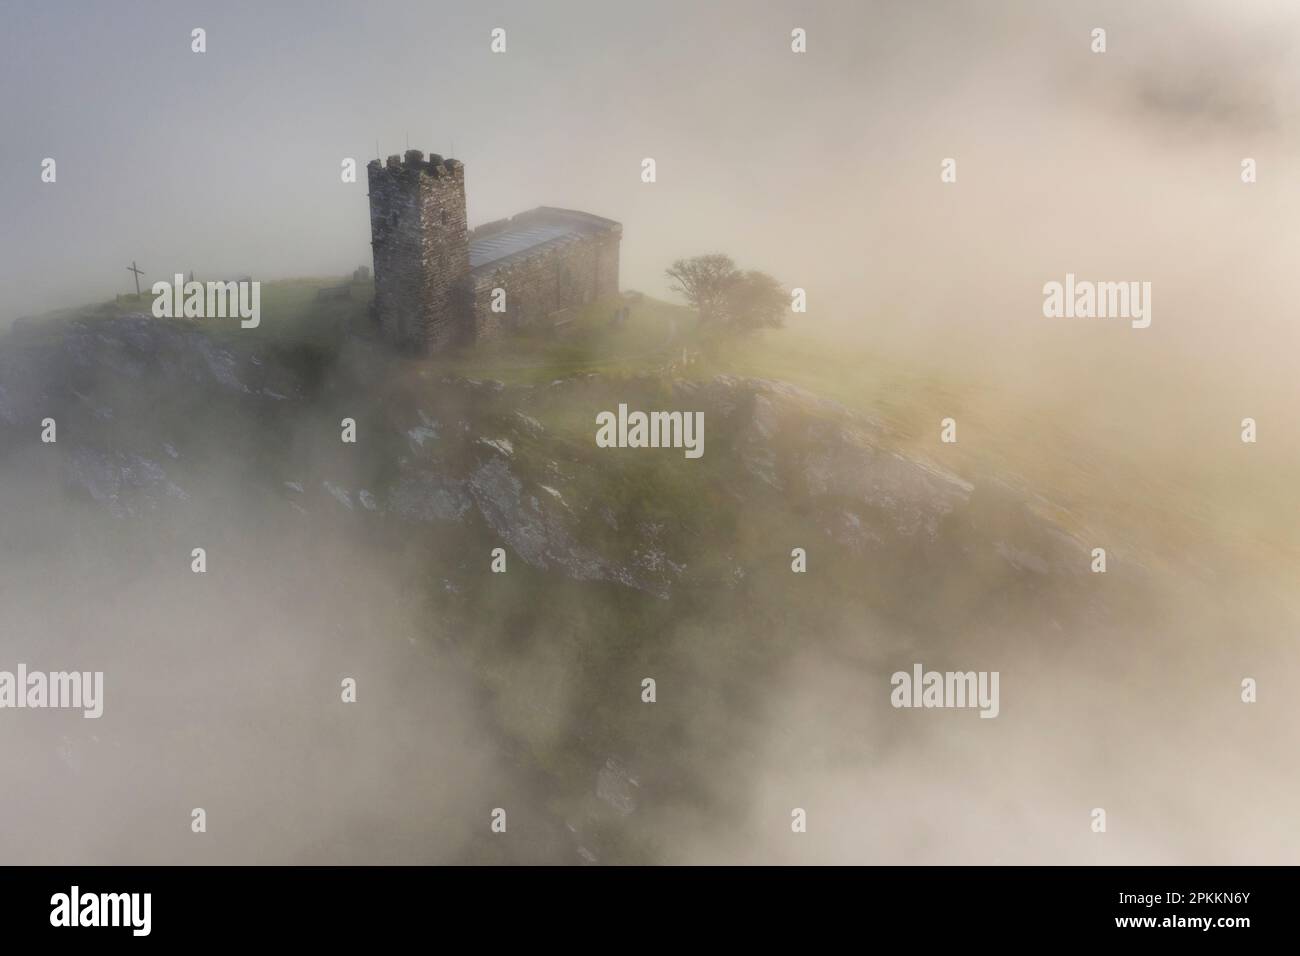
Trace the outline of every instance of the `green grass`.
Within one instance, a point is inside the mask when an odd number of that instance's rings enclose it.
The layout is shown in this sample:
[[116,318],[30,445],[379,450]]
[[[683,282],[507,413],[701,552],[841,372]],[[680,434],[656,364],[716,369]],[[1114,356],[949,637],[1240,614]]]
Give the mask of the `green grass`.
[[[260,325],[246,330],[238,317],[163,320],[200,328],[223,340],[238,344],[271,342],[336,350],[341,343],[348,322],[366,314],[373,296],[373,281],[351,282],[348,276],[261,281],[260,286]],[[127,294],[96,307],[78,310],[82,316],[110,318],[131,313],[151,314],[155,296],[144,292],[139,296]],[[349,285],[350,297],[339,299],[318,297],[321,289]]]
[[[1020,488],[1040,512],[1080,536],[1103,539],[1152,563],[1200,552],[1232,551],[1236,557],[1258,559],[1260,548],[1270,569],[1300,567],[1295,541],[1300,526],[1286,502],[1300,474],[1290,460],[1263,468],[1237,455],[1161,452],[1145,448],[1140,458],[1127,451],[1132,441],[1115,438],[1103,416],[1065,426],[1072,411],[1003,393],[974,360],[967,369],[941,368],[850,341],[802,316],[787,328],[713,346],[699,332],[693,312],[681,306],[646,297],[632,303],[629,320],[619,327],[609,320],[618,301],[597,302],[559,330],[529,330],[503,339],[409,363],[429,375],[453,375],[531,386],[593,372],[609,380],[645,378],[706,378],[720,373],[785,380],[872,416],[883,425],[893,448],[932,461],[978,483],[993,477]],[[372,282],[353,283],[349,299],[320,299],[318,290],[347,282],[346,276],[263,282],[260,328],[241,330],[237,320],[202,320],[201,326],[228,344],[271,346],[281,360],[303,373],[322,374],[342,346],[350,323],[364,324],[374,290]],[[591,430],[589,409],[578,405],[549,407],[544,421],[553,434],[579,441]],[[103,317],[149,310],[153,298],[127,296],[80,314]],[[959,443],[947,446],[937,441],[941,419],[958,419]]]

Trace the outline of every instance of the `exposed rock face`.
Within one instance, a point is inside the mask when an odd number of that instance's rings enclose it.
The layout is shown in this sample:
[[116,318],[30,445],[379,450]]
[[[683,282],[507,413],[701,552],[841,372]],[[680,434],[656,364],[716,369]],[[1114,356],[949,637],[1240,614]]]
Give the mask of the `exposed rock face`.
[[140,516],[188,499],[182,478],[184,437],[175,433],[190,423],[179,411],[169,423],[170,408],[201,407],[204,401],[282,402],[302,394],[296,375],[276,362],[220,345],[206,330],[137,313],[114,318],[79,316],[30,324],[0,339],[0,462],[9,452],[38,445],[44,419],[55,420],[57,440],[48,447],[57,458],[65,487],[104,505],[116,517]]
[[853,555],[976,550],[981,556],[992,556],[1014,572],[1038,577],[1054,569],[1074,576],[1084,568],[1082,544],[1030,510],[1028,502],[997,482],[982,490],[937,465],[896,452],[881,422],[787,382],[723,375],[704,382],[675,382],[675,401],[686,407],[705,407],[713,444],[709,454],[718,454],[718,433],[731,436],[723,454],[732,454],[751,483],[748,497],[780,500],[780,507],[806,503],[826,536]]
[[[401,393],[363,425],[370,471],[357,470],[357,452],[338,452],[336,419],[324,423],[304,381],[272,355],[222,346],[204,331],[140,315],[114,319],[74,319],[57,330],[26,329],[0,339],[0,451],[37,443],[42,417],[59,419],[57,454],[65,485],[123,518],[187,502],[187,469],[196,467],[196,444],[223,460],[239,453],[212,449],[211,426],[160,419],[153,410],[175,404],[222,415],[217,424],[260,436],[254,447],[277,449],[261,470],[246,470],[239,478],[303,514],[388,524],[403,534],[426,535],[429,524],[450,524],[507,547],[529,566],[580,581],[611,582],[664,598],[692,580],[692,571],[710,545],[699,527],[644,518],[641,501],[614,501],[602,492],[630,474],[641,475],[640,458],[611,458],[590,439],[554,436],[544,423],[548,413],[604,410],[642,389],[646,405],[704,412],[707,440],[702,462],[675,460],[676,478],[744,520],[771,512],[812,528],[851,558],[914,552],[976,552],[1017,574],[1038,577],[1060,568],[1083,568],[1080,546],[1003,487],[977,488],[941,468],[895,452],[881,424],[786,382],[721,376],[703,382],[650,380],[611,382],[589,373],[536,389],[447,377],[415,394]],[[277,436],[306,433],[331,451],[300,457]],[[724,582],[736,587],[747,578],[744,564],[732,562]]]
[[575,580],[599,580],[617,582],[665,597],[667,586],[635,571],[611,563],[577,541],[570,527],[570,518],[563,505],[550,494],[537,495],[526,491],[520,479],[511,473],[505,458],[493,457],[480,464],[470,476],[468,486],[481,515],[491,529],[527,563],[541,569],[556,568]]
[[0,388],[14,400],[29,403],[19,408],[0,400],[0,418],[13,425],[10,419],[42,399],[57,402],[61,388],[84,390],[107,378],[169,385],[179,389],[212,387],[249,395],[300,397],[302,390],[293,373],[261,358],[220,345],[205,330],[175,322],[164,322],[142,313],[112,318],[78,318],[67,322],[29,327],[26,331],[10,335],[0,348]]
[[[765,380],[728,381],[724,388],[736,395],[750,394],[738,443],[747,472],[775,489],[825,502],[844,501],[862,513],[875,514],[902,538],[921,535],[931,541],[937,539],[940,520],[967,503],[974,486],[933,465],[887,450],[879,423],[790,384]],[[861,524],[861,518],[849,511],[846,522],[852,534]]]
[[102,504],[116,517],[129,517],[156,510],[165,499],[184,500],[189,496],[169,479],[165,470],[159,463],[131,453],[117,452],[101,452],[82,446],[73,448],[65,460],[65,476],[68,484],[87,493],[94,500]]
[[848,427],[817,425],[811,431],[812,448],[805,453],[800,474],[805,492],[812,497],[849,499],[873,513],[885,516],[899,536],[909,537],[920,534],[932,541],[937,538],[940,520],[968,501],[973,486],[936,468],[876,447]]
[[637,791],[639,783],[622,762],[615,758],[609,758],[597,774],[596,797],[611,807],[621,816],[626,816],[635,811],[637,804]]
[[937,540],[941,520],[967,504],[974,486],[936,466],[890,451],[880,423],[788,383],[720,376],[706,383],[679,383],[677,392],[683,402],[704,403],[713,412],[714,432],[719,415],[734,434],[731,447],[748,477],[774,493],[814,503],[833,536],[854,547],[895,537]]
[[453,522],[460,521],[474,504],[467,491],[465,482],[428,473],[403,477],[394,487],[388,497],[388,506],[390,510],[404,517],[424,522],[440,521]]

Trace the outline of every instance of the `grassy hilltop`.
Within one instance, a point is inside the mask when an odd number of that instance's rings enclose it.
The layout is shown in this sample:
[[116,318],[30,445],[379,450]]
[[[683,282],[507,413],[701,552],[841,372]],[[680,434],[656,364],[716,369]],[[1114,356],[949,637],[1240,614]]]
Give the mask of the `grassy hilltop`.
[[[821,327],[813,317],[794,316],[784,328],[709,348],[699,335],[695,315],[686,308],[645,296],[632,304],[630,321],[618,328],[608,321],[611,303],[594,305],[559,332],[536,331],[420,362],[429,373],[494,380],[513,385],[535,385],[589,372],[612,378],[642,375],[698,379],[724,374],[786,380],[869,415],[884,425],[895,448],[933,461],[971,481],[993,477],[1016,486],[1043,514],[1072,532],[1103,539],[1151,564],[1197,562],[1224,551],[1257,559],[1261,544],[1270,550],[1271,568],[1300,566],[1300,516],[1291,516],[1289,492],[1300,478],[1294,457],[1263,464],[1220,454],[1221,448],[1144,448],[1146,456],[1162,455],[1159,463],[1135,458],[1105,407],[1090,419],[1086,403],[1021,402],[1000,390],[974,354],[965,369],[846,340],[840,329]],[[262,327],[242,330],[235,321],[203,320],[202,329],[233,346],[268,345],[306,372],[330,364],[342,349],[349,327],[364,325],[374,287],[371,282],[353,283],[350,298],[321,299],[318,291],[348,283],[343,277],[293,279],[262,284]],[[105,316],[148,310],[152,298],[125,296],[98,311]],[[938,442],[939,423],[950,415],[960,422],[962,439],[953,446]],[[1150,381],[1144,375],[1140,386],[1173,395],[1187,383]],[[1111,369],[1099,384],[1105,387],[1118,373]],[[1235,495],[1237,487],[1251,487],[1250,495]]]

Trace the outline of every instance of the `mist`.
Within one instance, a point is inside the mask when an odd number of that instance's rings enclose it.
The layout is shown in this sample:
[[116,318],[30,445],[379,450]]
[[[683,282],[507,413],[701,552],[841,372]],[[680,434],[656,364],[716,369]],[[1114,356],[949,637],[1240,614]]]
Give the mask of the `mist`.
[[[146,278],[342,276],[371,261],[366,185],[340,182],[340,163],[421,148],[464,161],[471,227],[538,205],[590,210],[623,223],[621,287],[676,302],[663,271],[676,258],[717,251],[807,291],[809,309],[766,340],[823,368],[826,394],[863,393],[890,450],[932,463],[975,485],[982,511],[925,560],[881,546],[834,570],[839,605],[800,606],[781,539],[776,568],[731,591],[700,586],[660,603],[607,585],[557,590],[543,611],[524,593],[491,597],[475,576],[478,543],[294,511],[247,479],[273,452],[237,406],[215,407],[190,437],[184,509],[122,517],[75,498],[40,451],[13,441],[0,458],[0,585],[6,666],[105,671],[106,714],[6,712],[0,728],[13,783],[2,796],[5,858],[20,863],[1295,863],[1300,856],[1295,695],[1300,458],[1291,277],[1300,233],[1299,9],[1287,2],[1002,3],[372,3],[331,10],[312,3],[133,3],[5,5],[0,40],[0,324],[131,292],[133,260]],[[301,408],[276,421],[275,465],[367,483],[391,463],[346,464],[322,432],[355,406],[369,353],[351,344]],[[1003,492],[1064,529],[1084,579],[988,577],[974,551],[1010,540]],[[891,708],[889,675],[912,667],[1001,672],[1001,714]],[[1152,283],[1152,320],[1044,318],[1043,285],[1066,278]],[[633,688],[648,671],[672,675],[655,715],[613,718],[616,679]],[[406,367],[375,389],[377,418],[399,393],[419,406],[433,381]],[[691,546],[728,554],[747,542],[758,506],[741,500],[735,525]],[[191,574],[188,555],[199,544],[220,557],[206,575]],[[510,808],[510,843],[487,830],[495,807]],[[1112,556],[1107,575],[1086,574],[1091,547]],[[339,682],[358,679],[358,705],[340,708]],[[940,418],[954,416],[957,445],[939,446]],[[209,812],[206,840],[190,832],[192,807]],[[1259,680],[1259,703],[1242,704],[1241,679]],[[508,30],[508,53],[488,51],[493,27]],[[207,30],[208,53],[190,53],[191,28]],[[790,54],[794,26],[807,29],[808,53]],[[807,810],[808,833],[791,834],[791,808]],[[40,183],[42,158],[57,159],[57,184]],[[1107,808],[1109,831],[1089,832],[1095,807]],[[1259,422],[1259,444],[1240,441],[1246,417]],[[1090,51],[1092,28],[1106,28],[1108,51]],[[656,159],[657,182],[640,181],[642,158]],[[1242,182],[1242,159],[1256,160],[1258,181]],[[944,159],[956,159],[957,182],[940,181]]]

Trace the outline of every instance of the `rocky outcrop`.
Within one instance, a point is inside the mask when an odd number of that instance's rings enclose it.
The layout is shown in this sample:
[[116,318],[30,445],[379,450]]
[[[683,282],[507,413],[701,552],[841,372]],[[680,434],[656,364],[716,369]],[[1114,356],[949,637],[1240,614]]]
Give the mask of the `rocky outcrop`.
[[[439,523],[479,529],[534,568],[580,581],[611,582],[667,598],[679,582],[690,582],[692,562],[682,550],[699,529],[637,518],[637,502],[611,503],[602,493],[602,481],[615,476],[614,461],[585,440],[551,434],[546,423],[549,412],[597,411],[642,394],[645,406],[704,412],[707,441],[705,462],[678,462],[698,485],[745,519],[772,510],[795,511],[850,557],[920,549],[976,550],[1019,574],[1035,576],[1078,565],[1078,544],[1000,488],[978,489],[936,465],[899,453],[879,421],[786,382],[721,375],[705,381],[616,380],[587,373],[534,389],[451,377],[420,385],[419,394],[397,391],[366,425],[364,451],[347,451],[321,437],[333,457],[296,459],[284,448],[282,466],[244,475],[304,515],[336,514],[349,520],[388,522],[405,534]],[[292,432],[326,432],[303,380],[270,353],[222,344],[204,331],[142,316],[73,318],[58,328],[30,327],[0,339],[0,429],[31,443],[43,416],[82,417],[84,428],[60,431],[59,453],[65,484],[121,517],[140,515],[186,500],[186,442],[209,442],[209,435],[160,434],[157,417],[144,411],[171,401],[228,407],[241,429],[255,430],[279,420]],[[341,477],[367,454],[369,471]],[[731,581],[743,581],[746,568],[736,565]],[[346,386],[364,396],[361,382]]]
[[65,459],[65,477],[68,485],[87,494],[116,517],[134,517],[156,510],[168,500],[183,501],[189,496],[170,479],[161,463],[128,452],[112,451],[106,452],[83,446],[74,446]]

